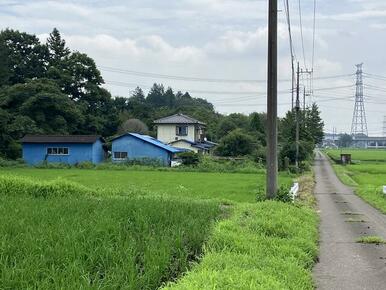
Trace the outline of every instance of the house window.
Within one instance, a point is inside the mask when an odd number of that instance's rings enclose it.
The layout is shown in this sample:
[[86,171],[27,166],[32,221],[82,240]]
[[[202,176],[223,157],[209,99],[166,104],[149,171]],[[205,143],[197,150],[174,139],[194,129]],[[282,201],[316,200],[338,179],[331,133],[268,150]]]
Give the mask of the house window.
[[67,147],[48,147],[47,150],[47,155],[69,155],[69,148]]
[[128,155],[128,153],[126,152],[114,152],[114,159],[120,159],[122,160],[127,159]]
[[187,136],[188,134],[188,126],[176,126],[176,135],[179,136]]

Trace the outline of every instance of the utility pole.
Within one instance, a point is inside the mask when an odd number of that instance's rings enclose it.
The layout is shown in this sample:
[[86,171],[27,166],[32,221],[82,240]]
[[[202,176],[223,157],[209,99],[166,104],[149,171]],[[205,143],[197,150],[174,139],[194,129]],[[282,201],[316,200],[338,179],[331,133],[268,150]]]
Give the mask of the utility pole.
[[277,21],[277,17],[278,7],[277,0],[269,0],[268,32],[268,78],[267,87],[267,179],[266,186],[267,192],[266,192],[268,200],[276,197],[278,186],[278,167],[277,136]]
[[299,125],[300,119],[299,121],[300,102],[300,83],[299,85],[300,73],[299,63],[298,61],[297,72],[297,76],[296,95],[296,104],[295,108],[296,120],[296,142],[295,140],[296,146],[296,155],[295,162],[296,170],[299,171],[299,140],[300,130]]

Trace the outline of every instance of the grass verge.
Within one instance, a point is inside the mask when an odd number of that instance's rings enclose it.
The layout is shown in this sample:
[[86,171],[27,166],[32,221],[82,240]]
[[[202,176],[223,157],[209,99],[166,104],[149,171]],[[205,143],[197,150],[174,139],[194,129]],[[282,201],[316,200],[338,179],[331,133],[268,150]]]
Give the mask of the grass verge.
[[368,244],[378,244],[376,245],[382,244],[386,244],[386,242],[383,238],[376,236],[363,236],[365,237],[361,237],[355,242],[359,243]]
[[219,222],[205,248],[203,259],[195,268],[176,283],[169,284],[162,289],[166,290],[193,289],[306,289],[314,289],[311,271],[317,256],[317,242],[318,234],[317,229],[318,219],[314,210],[307,207],[299,207],[289,204],[268,201],[252,205],[239,205],[235,207],[230,219]]

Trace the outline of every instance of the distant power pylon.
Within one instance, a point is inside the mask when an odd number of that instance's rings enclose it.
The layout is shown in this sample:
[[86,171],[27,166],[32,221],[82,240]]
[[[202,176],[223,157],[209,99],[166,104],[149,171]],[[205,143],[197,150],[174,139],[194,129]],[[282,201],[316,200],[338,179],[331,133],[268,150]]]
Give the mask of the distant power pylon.
[[368,136],[368,132],[366,116],[364,102],[363,76],[363,72],[362,68],[364,63],[356,65],[357,69],[356,76],[356,85],[355,104],[352,122],[351,134],[354,138],[359,135],[363,135]]

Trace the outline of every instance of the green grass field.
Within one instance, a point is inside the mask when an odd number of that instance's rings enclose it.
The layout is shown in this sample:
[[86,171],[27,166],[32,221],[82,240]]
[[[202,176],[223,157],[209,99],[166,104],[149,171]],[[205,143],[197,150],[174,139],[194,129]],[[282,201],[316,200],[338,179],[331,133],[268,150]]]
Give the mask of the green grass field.
[[[32,178],[38,180],[54,180],[59,178],[65,180],[76,182],[88,187],[97,189],[101,188],[114,189],[124,192],[144,192],[171,195],[184,196],[203,199],[214,199],[227,200],[239,202],[255,202],[256,198],[256,193],[258,188],[264,190],[265,179],[265,175],[261,174],[217,173],[163,171],[132,171],[126,170],[122,171],[112,170],[62,169],[7,168],[0,168],[0,174],[8,174]],[[290,184],[292,179],[287,173],[280,176],[280,184]]]
[[352,156],[352,160],[357,161],[365,161],[386,162],[386,150],[382,149],[376,150],[371,149],[367,150],[359,149],[344,148],[342,149],[332,149],[326,150],[326,152],[332,159],[336,160],[340,160],[340,155],[341,153],[346,154],[351,154]]
[[[345,150],[344,153],[352,153],[352,159],[355,160],[354,164],[343,166],[335,164],[334,167],[338,175],[344,183],[355,188],[358,195],[375,207],[385,213],[386,213],[386,197],[382,191],[382,186],[386,184],[386,150],[361,150],[355,149],[353,150]],[[340,158],[340,150],[327,150],[328,155],[335,160]]]
[[[265,175],[259,174],[202,173],[196,172],[64,169],[2,168],[0,173],[0,289],[157,289],[161,287],[168,289],[313,289],[312,266],[317,256],[317,218],[315,212],[307,207],[277,202],[256,202],[257,186],[264,188]],[[289,184],[293,178],[285,174],[280,177],[281,184]]]

